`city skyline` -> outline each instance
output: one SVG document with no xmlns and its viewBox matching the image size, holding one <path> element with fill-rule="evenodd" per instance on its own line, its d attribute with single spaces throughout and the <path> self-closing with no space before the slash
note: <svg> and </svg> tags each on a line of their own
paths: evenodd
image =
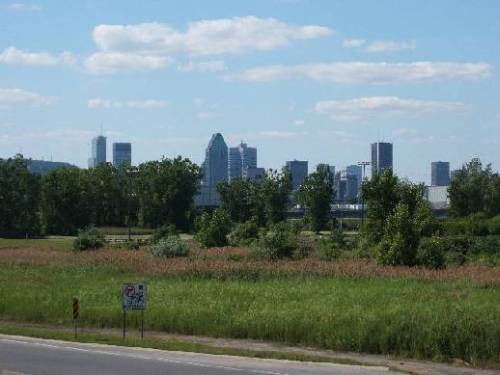
<svg viewBox="0 0 500 375">
<path fill-rule="evenodd" d="M 260 150 L 259 160 L 262 167 L 279 169 L 285 160 L 308 160 L 310 166 L 325 163 L 343 166 L 371 159 L 365 144 L 381 141 L 393 142 L 396 151 L 394 169 L 398 175 L 429 184 L 431 180 L 431 161 L 447 159 L 454 170 L 475 156 L 499 169 L 498 145 L 500 118 L 495 99 L 500 85 L 496 70 L 500 57 L 496 45 L 500 30 L 498 1 L 484 1 L 479 5 L 470 3 L 417 1 L 409 2 L 402 8 L 387 0 L 373 3 L 365 1 L 339 2 L 333 1 L 271 0 L 248 2 L 213 1 L 208 5 L 193 1 L 180 4 L 144 2 L 140 7 L 131 2 L 88 2 L 62 7 L 55 1 L 41 1 L 34 7 L 20 7 L 9 1 L 0 2 L 0 20 L 3 30 L 0 40 L 0 157 L 8 157 L 20 152 L 34 159 L 55 159 L 84 167 L 91 152 L 88 141 L 103 127 L 103 134 L 112 143 L 125 138 L 134 143 L 134 163 L 182 154 L 201 165 L 206 140 L 215 132 L 223 133 L 228 144 L 236 144 L 242 139 Z M 218 27 L 224 27 L 229 39 L 217 33 Z M 474 33 L 465 33 L 462 24 L 469 24 Z"/>
</svg>

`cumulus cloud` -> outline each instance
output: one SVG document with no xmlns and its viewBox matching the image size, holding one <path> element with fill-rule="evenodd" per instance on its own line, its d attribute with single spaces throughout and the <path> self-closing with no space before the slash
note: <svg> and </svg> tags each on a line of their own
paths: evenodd
<svg viewBox="0 0 500 375">
<path fill-rule="evenodd" d="M 199 72 L 203 73 L 208 72 L 220 72 L 225 70 L 225 64 L 223 60 L 214 60 L 212 61 L 203 61 L 197 62 L 191 61 L 186 64 L 177 66 L 179 71 L 186 72 Z"/>
<path fill-rule="evenodd" d="M 412 115 L 422 115 L 432 113 L 444 112 L 453 113 L 463 113 L 467 108 L 463 103 L 455 102 L 429 101 L 410 99 L 404 99 L 393 96 L 377 96 L 373 97 L 364 97 L 346 100 L 337 100 L 321 101 L 316 104 L 313 109 L 314 112 L 327 115 L 335 119 L 339 119 L 344 121 L 351 120 L 360 120 L 375 116 Z"/>
<path fill-rule="evenodd" d="M 243 52 L 250 50 L 269 50 L 288 45 L 291 41 L 311 39 L 328 36 L 334 33 L 332 29 L 316 25 L 296 26 L 285 23 L 272 18 L 265 19 L 251 16 L 211 20 L 202 20 L 190 23 L 186 31 L 182 32 L 162 23 L 146 23 L 131 25 L 99 25 L 94 28 L 93 37 L 98 49 L 107 52 L 130 52 L 144 54 L 160 54 L 187 53 L 191 55 L 208 55 L 231 54 Z"/>
<path fill-rule="evenodd" d="M 58 54 L 51 54 L 47 52 L 29 52 L 21 50 L 12 46 L 5 49 L 0 55 L 0 61 L 7 64 L 18 65 L 52 66 L 61 65 L 72 65 L 76 63 L 76 60 L 70 52 L 65 52 Z"/>
<path fill-rule="evenodd" d="M 84 62 L 84 66 L 87 71 L 94 74 L 113 73 L 123 71 L 139 71 L 156 70 L 164 68 L 172 62 L 170 58 L 161 56 L 145 55 L 129 53 L 113 52 L 97 52 L 88 57 Z"/>
<path fill-rule="evenodd" d="M 362 39 L 348 39 L 343 41 L 343 47 L 346 48 L 357 48 L 361 47 L 366 44 L 366 40 Z"/>
<path fill-rule="evenodd" d="M 42 9 L 43 8 L 39 5 L 35 4 L 15 3 L 11 3 L 9 8 L 12 10 L 19 11 L 41 11 Z"/>
<path fill-rule="evenodd" d="M 415 49 L 416 45 L 415 41 L 405 41 L 401 42 L 393 41 L 374 41 L 367 46 L 366 50 L 373 53 L 384 52 L 391 52 L 403 50 L 408 49 L 412 50 Z"/>
<path fill-rule="evenodd" d="M 0 88 L 0 106 L 27 105 L 31 106 L 46 105 L 52 103 L 52 98 L 46 97 L 33 92 L 28 91 L 18 88 Z"/>
<path fill-rule="evenodd" d="M 314 64 L 309 64 L 290 66 L 280 65 L 255 67 L 233 75 L 226 75 L 224 79 L 247 82 L 264 82 L 282 79 L 305 78 L 319 81 L 352 84 L 382 84 L 415 83 L 446 80 L 482 79 L 489 76 L 492 71 L 492 66 L 486 63 L 464 63 L 419 61 L 421 62 L 403 63 L 371 62 L 345 62 Z"/>
<path fill-rule="evenodd" d="M 97 98 L 93 98 L 88 100 L 87 104 L 88 108 L 93 109 L 107 109 L 124 108 L 147 109 L 154 109 L 163 108 L 168 105 L 168 101 L 150 99 L 146 100 L 134 100 L 124 101 L 105 99 Z"/>
</svg>

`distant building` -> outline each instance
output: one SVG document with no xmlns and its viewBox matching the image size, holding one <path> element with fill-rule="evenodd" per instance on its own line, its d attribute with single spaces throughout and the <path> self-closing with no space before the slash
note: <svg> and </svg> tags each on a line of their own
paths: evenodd
<svg viewBox="0 0 500 375">
<path fill-rule="evenodd" d="M 113 165 L 117 167 L 124 164 L 129 165 L 131 165 L 132 161 L 132 150 L 131 143 L 113 143 Z"/>
<path fill-rule="evenodd" d="M 371 144 L 371 158 L 372 176 L 376 174 L 382 174 L 385 170 L 393 168 L 393 144 L 384 142 L 379 142 Z"/>
<path fill-rule="evenodd" d="M 256 181 L 264 178 L 265 176 L 265 169 L 263 168 L 246 168 L 243 172 L 243 178 L 247 179 L 251 181 Z"/>
<path fill-rule="evenodd" d="M 300 187 L 303 183 L 308 174 L 308 161 L 302 161 L 295 160 L 291 161 L 287 161 L 286 166 L 288 170 L 291 175 L 292 181 L 292 191 L 298 191 Z"/>
<path fill-rule="evenodd" d="M 355 197 L 359 196 L 359 192 L 362 182 L 362 167 L 358 165 L 350 165 L 346 167 L 346 174 L 351 176 L 355 176 L 357 183 L 356 191 L 355 193 Z"/>
<path fill-rule="evenodd" d="M 216 190 L 217 184 L 220 182 L 228 180 L 228 148 L 221 133 L 215 133 L 212 137 L 205 151 L 205 159 L 202 165 L 202 174 L 203 172 L 200 194 L 194 199 L 197 206 L 220 206 L 220 198 Z"/>
<path fill-rule="evenodd" d="M 351 168 L 347 168 L 338 172 L 335 177 L 335 188 L 336 192 L 335 201 L 338 203 L 351 203 L 357 200 L 359 193 L 359 179 L 358 175 L 357 170 Z"/>
<path fill-rule="evenodd" d="M 319 163 L 316 168 L 326 168 L 330 171 L 333 176 L 335 176 L 335 167 L 334 165 L 330 165 L 325 163 Z"/>
<path fill-rule="evenodd" d="M 448 186 L 427 186 L 425 189 L 424 195 L 434 209 L 444 209 L 449 207 L 450 200 L 449 199 Z"/>
<path fill-rule="evenodd" d="M 232 147 L 229 149 L 228 168 L 228 179 L 233 180 L 238 178 L 242 178 L 245 173 L 245 170 L 249 168 L 257 168 L 257 149 L 252 147 L 248 147 L 246 143 L 241 142 L 237 147 Z"/>
<path fill-rule="evenodd" d="M 450 166 L 449 162 L 437 161 L 431 163 L 431 186 L 448 186 L 450 183 Z"/>
<path fill-rule="evenodd" d="M 78 168 L 71 164 L 64 162 L 58 162 L 39 160 L 33 160 L 29 159 L 27 162 L 27 167 L 29 172 L 36 175 L 44 175 L 54 170 L 66 168 Z"/>
<path fill-rule="evenodd" d="M 338 203 L 343 203 L 346 201 L 347 191 L 347 181 L 342 175 L 341 171 L 340 171 L 336 173 L 335 178 L 335 201 Z"/>
<path fill-rule="evenodd" d="M 107 159 L 106 152 L 106 137 L 101 135 L 96 137 L 92 139 L 91 144 L 91 155 L 88 162 L 88 167 L 93 168 L 102 163 L 105 163 Z"/>
</svg>

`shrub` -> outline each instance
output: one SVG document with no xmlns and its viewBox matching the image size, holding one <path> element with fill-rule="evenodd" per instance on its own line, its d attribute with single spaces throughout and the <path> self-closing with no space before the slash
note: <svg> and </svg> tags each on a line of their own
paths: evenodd
<svg viewBox="0 0 500 375">
<path fill-rule="evenodd" d="M 488 225 L 488 231 L 490 235 L 500 235 L 500 215 L 497 215 L 489 220 Z"/>
<path fill-rule="evenodd" d="M 298 260 L 306 258 L 313 252 L 314 248 L 314 241 L 308 236 L 297 236 L 296 246 L 293 251 L 292 255 L 293 259 Z"/>
<path fill-rule="evenodd" d="M 211 214 L 205 212 L 198 218 L 196 227 L 198 228 L 194 238 L 204 246 L 208 247 L 219 246 L 223 246 L 227 245 L 227 236 L 230 232 L 231 224 L 229 217 L 226 211 L 222 209 L 217 209 Z"/>
<path fill-rule="evenodd" d="M 73 249 L 76 251 L 82 251 L 92 249 L 97 249 L 103 247 L 105 243 L 105 235 L 100 231 L 93 227 L 91 227 L 86 229 L 78 231 L 78 237 L 74 240 L 73 245 Z"/>
<path fill-rule="evenodd" d="M 417 250 L 417 256 L 416 258 L 417 264 L 425 267 L 437 269 L 444 268 L 445 266 L 445 252 L 448 247 L 445 240 L 441 238 L 433 236 L 434 237 L 426 238 L 422 239 Z"/>
<path fill-rule="evenodd" d="M 289 225 L 290 230 L 293 234 L 298 235 L 304 230 L 305 226 L 304 220 L 300 219 L 293 219 L 295 220 L 290 220 L 288 225 Z"/>
<path fill-rule="evenodd" d="M 156 243 L 151 246 L 150 249 L 151 253 L 155 256 L 169 258 L 180 257 L 184 257 L 189 255 L 189 248 L 186 243 L 181 240 L 177 235 L 173 235 L 168 237 L 163 238 Z"/>
<path fill-rule="evenodd" d="M 288 257 L 291 257 L 297 245 L 297 240 L 295 235 L 291 232 L 289 226 L 283 222 L 275 225 L 257 241 L 255 241 L 252 251 L 253 255 L 259 258 L 269 259 L 271 260 Z"/>
<path fill-rule="evenodd" d="M 175 225 L 171 224 L 165 224 L 155 229 L 154 231 L 151 239 L 153 243 L 157 243 L 158 242 L 162 239 L 177 235 L 177 231 Z"/>
<path fill-rule="evenodd" d="M 319 241 L 317 246 L 316 253 L 317 257 L 321 260 L 328 261 L 333 261 L 339 258 L 341 254 L 341 250 L 338 245 L 334 241 L 324 238 Z"/>
<path fill-rule="evenodd" d="M 259 234 L 259 228 L 255 220 L 251 220 L 243 223 L 238 223 L 232 231 L 229 236 L 229 243 L 234 246 L 239 245 L 244 245 L 242 246 L 250 245 L 252 241 L 258 238 Z"/>
</svg>

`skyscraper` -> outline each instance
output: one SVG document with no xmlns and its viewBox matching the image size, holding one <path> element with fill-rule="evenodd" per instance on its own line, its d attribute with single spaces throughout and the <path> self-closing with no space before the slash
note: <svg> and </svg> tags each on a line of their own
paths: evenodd
<svg viewBox="0 0 500 375">
<path fill-rule="evenodd" d="M 431 186 L 448 186 L 450 183 L 450 166 L 449 162 L 437 161 L 431 163 Z"/>
<path fill-rule="evenodd" d="M 354 196 L 357 197 L 362 183 L 362 167 L 358 165 L 350 165 L 346 167 L 346 174 L 351 176 L 355 176 L 357 183 L 357 187 Z"/>
<path fill-rule="evenodd" d="M 220 206 L 220 199 L 216 189 L 217 183 L 228 180 L 228 148 L 221 133 L 215 133 L 212 137 L 205 151 L 205 159 L 202 165 L 202 171 L 203 175 L 200 193 L 196 199 L 197 205 L 206 206 Z"/>
<path fill-rule="evenodd" d="M 91 144 L 91 155 L 88 161 L 88 167 L 93 168 L 102 163 L 106 163 L 106 137 L 101 135 L 92 139 Z"/>
<path fill-rule="evenodd" d="M 286 166 L 288 170 L 291 175 L 292 181 L 292 191 L 298 191 L 308 174 L 308 161 L 302 161 L 294 160 L 292 161 L 287 161 Z"/>
<path fill-rule="evenodd" d="M 131 165 L 131 159 L 132 161 L 131 155 L 132 151 L 131 150 L 131 143 L 113 143 L 113 165 L 117 167 L 123 164 L 126 164 Z"/>
<path fill-rule="evenodd" d="M 231 147 L 229 150 L 228 169 L 228 176 L 229 180 L 240 178 L 245 174 L 245 170 L 249 168 L 257 168 L 257 149 L 252 147 L 248 147 L 246 143 L 241 142 L 239 146 L 235 147 Z"/>
<path fill-rule="evenodd" d="M 393 144 L 384 142 L 379 142 L 371 144 L 371 156 L 372 160 L 371 164 L 372 168 L 372 177 L 376 174 L 382 174 L 385 170 L 393 168 Z"/>
</svg>

